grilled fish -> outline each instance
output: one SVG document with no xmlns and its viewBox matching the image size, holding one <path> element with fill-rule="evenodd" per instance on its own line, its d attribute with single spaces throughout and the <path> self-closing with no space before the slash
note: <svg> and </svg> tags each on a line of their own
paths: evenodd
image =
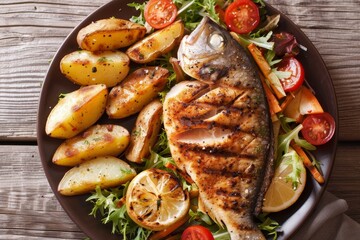
<svg viewBox="0 0 360 240">
<path fill-rule="evenodd" d="M 169 141 L 171 153 L 179 169 L 188 174 L 199 187 L 199 207 L 219 224 L 225 226 L 230 234 L 232 240 L 243 239 L 265 239 L 263 235 L 254 222 L 253 217 L 261 211 L 262 199 L 271 179 L 273 171 L 273 141 L 271 123 L 267 103 L 257 68 L 247 53 L 231 36 L 227 31 L 205 16 L 199 25 L 189 36 L 185 36 L 180 45 L 178 52 L 178 58 L 183 71 L 196 80 L 181 82 L 174 86 L 167 95 L 164 104 L 164 125 Z"/>
</svg>

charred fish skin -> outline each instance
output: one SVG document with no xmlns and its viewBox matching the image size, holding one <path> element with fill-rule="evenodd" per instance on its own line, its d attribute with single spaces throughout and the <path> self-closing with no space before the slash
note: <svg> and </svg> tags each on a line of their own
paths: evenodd
<svg viewBox="0 0 360 240">
<path fill-rule="evenodd" d="M 264 194 L 270 182 L 273 171 L 273 144 L 271 122 L 265 96 L 256 66 L 246 52 L 231 36 L 228 32 L 209 19 L 205 17 L 196 29 L 188 36 L 183 39 L 178 50 L 178 57 L 181 66 L 186 73 L 197 80 L 181 82 L 174 86 L 167 95 L 164 102 L 164 126 L 168 136 L 171 153 L 178 167 L 189 175 L 199 187 L 199 207 L 218 223 L 227 227 L 232 240 L 243 239 L 265 239 L 252 217 L 260 212 Z"/>
</svg>

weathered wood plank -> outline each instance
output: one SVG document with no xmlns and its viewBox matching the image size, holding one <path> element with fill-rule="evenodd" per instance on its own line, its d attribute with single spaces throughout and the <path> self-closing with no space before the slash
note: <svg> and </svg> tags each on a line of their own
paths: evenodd
<svg viewBox="0 0 360 240">
<path fill-rule="evenodd" d="M 47 0 L 38 1 L 2 0 L 0 4 L 0 122 L 2 129 L 0 140 L 35 140 L 36 130 L 36 114 L 39 94 L 49 61 L 65 38 L 74 27 L 90 13 L 108 0 L 89 1 L 81 0 L 75 2 L 68 0 L 59 0 L 55 1 Z M 358 68 L 360 60 L 360 1 L 354 0 L 338 1 L 334 0 L 322 1 L 298 0 L 294 1 L 282 0 L 269 0 L 269 2 L 289 16 L 294 22 L 298 24 L 313 42 L 323 57 L 328 67 L 333 80 L 339 103 L 340 129 L 340 140 L 360 140 L 360 126 L 358 122 L 360 118 L 360 99 L 358 95 L 360 84 L 358 77 Z"/>
<path fill-rule="evenodd" d="M 31 239 L 38 237 L 72 239 L 83 239 L 84 235 L 70 219 L 61 207 L 50 188 L 43 171 L 37 150 L 37 146 L 0 146 L 0 239 Z"/>
<path fill-rule="evenodd" d="M 35 140 L 36 132 L 36 123 L 39 93 L 50 61 L 65 38 L 77 24 L 79 24 L 84 18 L 101 5 L 107 3 L 109 0 L 87 1 L 78 1 L 75 5 L 73 1 L 17 1 L 3 0 L 0 4 L 0 115 L 0 122 L 2 129 L 0 136 L 0 140 Z"/>
<path fill-rule="evenodd" d="M 345 199 L 348 203 L 349 207 L 347 214 L 360 223 L 360 143 L 359 142 L 355 143 L 343 143 L 339 145 L 336 158 L 335 163 L 332 174 L 327 187 L 327 190 L 337 196 L 337 197 Z"/>
<path fill-rule="evenodd" d="M 1 145 L 0 151 L 0 239 L 35 239 L 36 237 L 71 239 L 83 239 L 85 236 L 69 218 L 62 209 L 51 190 L 45 177 L 41 164 L 36 146 L 7 146 Z M 360 149 L 358 144 L 348 145 L 340 144 L 338 151 L 336 162 L 332 176 L 328 186 L 328 190 L 340 198 L 344 198 L 348 202 L 349 206 L 348 215 L 360 223 L 360 181 L 360 162 L 358 158 L 354 158 L 354 156 L 360 156 Z"/>
</svg>

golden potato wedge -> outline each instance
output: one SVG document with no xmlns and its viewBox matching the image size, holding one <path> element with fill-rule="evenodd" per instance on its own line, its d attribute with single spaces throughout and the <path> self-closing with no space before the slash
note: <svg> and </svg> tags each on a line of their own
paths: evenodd
<svg viewBox="0 0 360 240">
<path fill-rule="evenodd" d="M 78 33 L 77 38 L 77 42 L 80 48 L 93 52 L 97 51 L 112 50 L 129 46 L 143 38 L 146 32 L 146 28 L 144 26 L 122 19 L 110 18 L 108 19 L 102 19 L 92 23 L 81 29 Z"/>
<path fill-rule="evenodd" d="M 182 38 L 184 34 L 184 26 L 181 21 L 177 21 L 162 29 L 157 31 L 146 37 L 140 41 L 129 47 L 126 53 L 132 61 L 139 63 L 146 63 L 150 62 L 154 60 L 161 55 L 170 52 L 179 42 Z"/>
<path fill-rule="evenodd" d="M 136 174 L 135 170 L 122 160 L 112 156 L 107 156 L 103 157 L 97 157 L 88 161 L 84 162 L 77 166 L 72 168 L 65 173 L 58 186 L 58 190 L 60 194 L 68 196 L 83 194 L 91 191 L 95 189 L 98 185 L 102 188 L 106 188 L 115 187 L 125 183 L 133 178 Z"/>
<path fill-rule="evenodd" d="M 64 98 L 60 99 L 48 116 L 45 128 L 45 132 L 51 137 L 64 139 L 67 138 L 71 138 L 92 125 L 100 118 L 105 110 L 108 93 L 106 85 L 102 84 L 92 85 L 84 87 L 70 93 L 66 94 Z"/>
<path fill-rule="evenodd" d="M 126 151 L 125 155 L 128 160 L 137 163 L 141 163 L 143 158 L 149 155 L 151 149 L 154 145 L 158 137 L 160 131 L 161 125 L 162 108 L 162 104 L 157 98 L 143 108 L 139 114 L 132 132 L 129 146 Z"/>
<path fill-rule="evenodd" d="M 102 156 L 117 156 L 125 150 L 129 143 L 130 137 L 128 130 L 121 126 L 112 124 L 105 124 L 101 125 L 95 125 L 87 129 L 85 132 L 81 133 L 74 137 L 66 140 L 58 147 L 53 156 L 52 160 L 54 164 L 65 166 L 74 166 L 92 158 Z"/>
<path fill-rule="evenodd" d="M 60 69 L 64 76 L 75 83 L 83 86 L 97 84 L 104 84 L 108 87 L 113 87 L 123 80 L 129 72 L 130 68 L 130 59 L 125 53 L 118 51 L 104 51 L 95 53 L 85 50 L 75 51 L 64 56 L 60 63 Z"/>
<path fill-rule="evenodd" d="M 124 118 L 133 114 L 137 113 L 146 105 L 150 102 L 157 96 L 158 92 L 162 90 L 165 86 L 167 82 L 167 77 L 169 76 L 169 72 L 167 69 L 159 67 L 144 67 L 137 70 L 128 75 L 126 79 L 116 86 L 111 90 L 108 98 L 108 102 L 106 107 L 106 111 L 109 117 L 115 119 Z"/>
</svg>

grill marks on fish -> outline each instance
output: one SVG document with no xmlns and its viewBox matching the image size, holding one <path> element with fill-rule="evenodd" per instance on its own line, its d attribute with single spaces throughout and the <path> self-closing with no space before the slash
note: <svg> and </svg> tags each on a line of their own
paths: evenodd
<svg viewBox="0 0 360 240">
<path fill-rule="evenodd" d="M 164 125 L 169 141 L 171 153 L 178 167 L 190 176 L 199 188 L 199 209 L 205 212 L 218 223 L 227 227 L 232 239 L 264 239 L 263 235 L 254 222 L 253 215 L 260 212 L 263 195 L 271 179 L 273 162 L 272 153 L 272 135 L 269 114 L 265 97 L 256 67 L 246 53 L 227 32 L 210 20 L 205 18 L 191 35 L 183 39 L 180 45 L 178 55 L 181 66 L 186 73 L 199 81 L 186 81 L 176 84 L 167 95 L 164 104 Z M 216 35 L 216 39 L 211 38 Z"/>
<path fill-rule="evenodd" d="M 180 82 L 171 90 L 164 105 L 164 121 L 171 146 L 172 154 L 177 165 L 185 172 L 190 175 L 199 187 L 202 201 L 203 211 L 207 213 L 216 221 L 228 227 L 229 231 L 233 229 L 250 232 L 257 228 L 252 219 L 252 212 L 255 207 L 256 201 L 254 197 L 258 191 L 258 178 L 262 169 L 262 156 L 266 155 L 268 148 L 264 146 L 264 140 L 259 133 L 260 124 L 253 124 L 258 122 L 259 112 L 252 103 L 250 108 L 244 108 L 244 104 L 251 104 L 246 101 L 248 94 L 246 89 L 240 89 L 224 91 L 223 87 L 214 87 L 213 89 L 207 84 L 196 81 Z"/>
</svg>

